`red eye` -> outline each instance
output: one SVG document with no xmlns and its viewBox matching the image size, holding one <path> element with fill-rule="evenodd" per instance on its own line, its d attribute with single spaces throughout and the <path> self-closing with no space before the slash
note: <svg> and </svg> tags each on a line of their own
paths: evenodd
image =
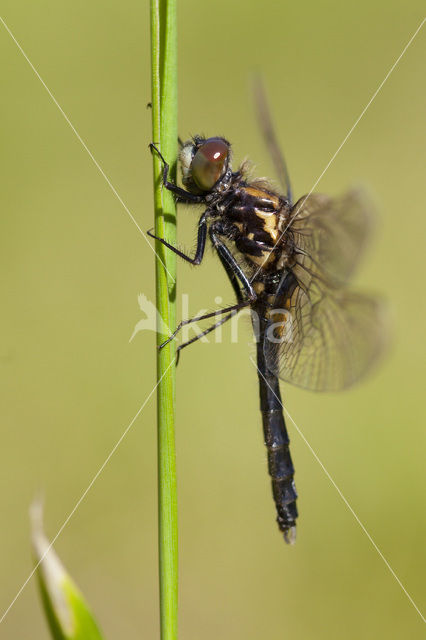
<svg viewBox="0 0 426 640">
<path fill-rule="evenodd" d="M 223 140 L 216 138 L 211 138 L 201 145 L 195 154 L 191 164 L 191 173 L 194 181 L 199 188 L 204 191 L 210 191 L 216 183 L 222 176 L 226 170 L 229 153 L 229 147 Z"/>
</svg>

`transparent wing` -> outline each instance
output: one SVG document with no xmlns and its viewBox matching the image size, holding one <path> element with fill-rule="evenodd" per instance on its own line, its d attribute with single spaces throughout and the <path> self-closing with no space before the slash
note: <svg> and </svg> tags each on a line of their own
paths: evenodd
<svg viewBox="0 0 426 640">
<path fill-rule="evenodd" d="M 308 294 L 298 285 L 289 300 L 290 304 L 285 317 L 285 328 L 277 344 L 266 339 L 265 350 L 268 367 L 283 380 L 307 389 L 319 391 L 337 391 L 351 386 L 368 372 L 383 352 L 387 342 L 386 317 L 383 303 L 376 298 L 348 291 L 330 291 L 313 305 Z"/>
<path fill-rule="evenodd" d="M 300 198 L 291 211 L 290 218 L 291 222 L 289 226 L 293 234 L 295 247 L 297 251 L 310 257 L 313 268 L 320 269 L 326 278 L 337 283 L 344 283 L 349 279 L 362 254 L 371 231 L 373 222 L 373 207 L 365 195 L 361 191 L 353 190 L 341 197 L 334 199 L 322 194 L 313 194 Z"/>
<path fill-rule="evenodd" d="M 358 261 L 369 231 L 369 210 L 360 194 L 353 192 L 338 200 L 319 195 L 312 195 L 299 208 L 299 214 L 290 225 L 294 244 L 294 256 L 289 268 L 292 274 L 290 284 L 279 287 L 265 342 L 265 354 L 268 367 L 283 380 L 310 390 L 325 391 L 337 391 L 350 386 L 365 375 L 383 352 L 387 343 L 386 311 L 383 302 L 377 298 L 348 290 L 345 285 Z M 298 203 L 292 210 L 297 211 Z M 283 283 L 289 280 L 284 276 Z"/>
</svg>

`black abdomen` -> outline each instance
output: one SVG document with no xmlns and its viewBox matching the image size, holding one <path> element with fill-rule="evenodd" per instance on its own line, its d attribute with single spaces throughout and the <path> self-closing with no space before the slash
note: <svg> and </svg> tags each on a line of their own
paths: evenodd
<svg viewBox="0 0 426 640">
<path fill-rule="evenodd" d="M 264 338 L 267 321 L 260 319 L 261 329 L 257 347 L 257 360 L 261 409 L 265 444 L 267 448 L 268 468 L 272 481 L 272 490 L 277 512 L 277 521 L 280 529 L 284 534 L 286 542 L 291 543 L 295 542 L 296 531 L 295 527 L 298 514 L 296 504 L 297 494 L 294 482 L 294 469 L 289 449 L 289 439 L 284 418 L 278 378 L 266 367 L 264 351 Z"/>
</svg>

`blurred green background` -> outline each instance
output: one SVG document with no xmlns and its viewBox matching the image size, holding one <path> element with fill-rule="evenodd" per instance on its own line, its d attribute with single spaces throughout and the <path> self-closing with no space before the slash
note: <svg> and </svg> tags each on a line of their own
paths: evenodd
<svg viewBox="0 0 426 640">
<path fill-rule="evenodd" d="M 128 340 L 142 314 L 136 298 L 141 291 L 154 300 L 154 255 L 2 25 L 0 29 L 2 72 L 1 128 L 1 286 L 0 346 L 1 400 L 0 495 L 0 611 L 5 610 L 31 571 L 27 508 L 38 490 L 46 494 L 46 531 L 53 537 L 155 384 L 154 334 L 148 331 Z M 185 353 L 178 371 L 177 440 L 180 537 L 180 638 L 300 639 L 421 638 L 424 631 L 421 619 L 293 426 L 289 424 L 299 494 L 300 522 L 297 546 L 287 548 L 277 531 L 261 433 L 256 373 L 248 359 L 250 326 L 233 345 L 227 328 L 222 344 L 195 345 Z M 283 396 L 289 412 L 417 604 L 424 602 L 424 317 L 424 72 L 425 32 L 419 34 L 316 189 L 336 195 L 351 185 L 364 184 L 377 204 L 379 226 L 356 283 L 387 296 L 393 308 L 394 338 L 390 354 L 377 373 L 354 390 L 340 395 L 317 395 L 284 386 Z M 300 2 L 187 2 L 179 5 L 179 130 L 185 139 L 190 133 L 221 134 L 232 140 L 237 161 L 249 155 L 259 175 L 274 175 L 256 125 L 250 93 L 250 73 L 264 74 L 280 139 L 286 153 L 296 196 L 307 193 L 422 20 L 424 5 L 420 1 Z M 143 229 L 153 226 L 150 142 L 149 13 L 148 2 L 70 2 L 2 0 L 2 16 Z M 89 600 L 108 639 L 158 638 L 155 400 L 153 396 L 56 543 L 56 549 Z M 179 293 L 189 293 L 190 311 L 215 307 L 216 295 L 231 303 L 232 291 L 211 252 L 200 269 L 179 265 Z M 48 635 L 32 579 L 0 627 L 1 639 L 46 639 Z M 178 239 L 189 250 L 194 243 L 196 211 L 180 209 Z"/>
</svg>

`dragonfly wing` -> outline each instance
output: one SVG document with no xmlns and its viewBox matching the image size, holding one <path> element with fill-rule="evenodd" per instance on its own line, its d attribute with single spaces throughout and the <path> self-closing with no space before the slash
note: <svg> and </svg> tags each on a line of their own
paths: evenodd
<svg viewBox="0 0 426 640">
<path fill-rule="evenodd" d="M 289 282 L 289 285 L 279 286 L 265 342 L 265 355 L 269 368 L 283 380 L 308 389 L 320 391 L 336 391 L 350 386 L 364 376 L 383 352 L 387 343 L 386 316 L 384 303 L 379 298 L 347 290 L 346 283 L 359 260 L 371 226 L 369 214 L 370 208 L 359 192 L 350 192 L 342 198 L 334 200 L 316 193 L 301 199 L 292 210 L 292 220 L 289 225 L 293 253 L 288 262 L 282 283 Z"/>
<path fill-rule="evenodd" d="M 330 280 L 342 284 L 350 278 L 361 257 L 371 231 L 373 223 L 373 206 L 363 192 L 358 190 L 353 190 L 338 198 L 331 198 L 322 194 L 312 194 L 300 198 L 291 211 L 289 227 L 292 233 L 296 251 L 307 254 L 311 260 L 324 274 Z"/>
<path fill-rule="evenodd" d="M 283 380 L 304 388 L 317 391 L 337 391 L 351 386 L 368 372 L 383 352 L 387 343 L 386 316 L 384 304 L 378 298 L 345 290 L 326 290 L 312 302 L 309 292 L 297 284 L 287 302 L 285 330 L 281 332 L 280 339 L 275 342 L 267 335 L 265 349 L 268 366 Z"/>
</svg>

